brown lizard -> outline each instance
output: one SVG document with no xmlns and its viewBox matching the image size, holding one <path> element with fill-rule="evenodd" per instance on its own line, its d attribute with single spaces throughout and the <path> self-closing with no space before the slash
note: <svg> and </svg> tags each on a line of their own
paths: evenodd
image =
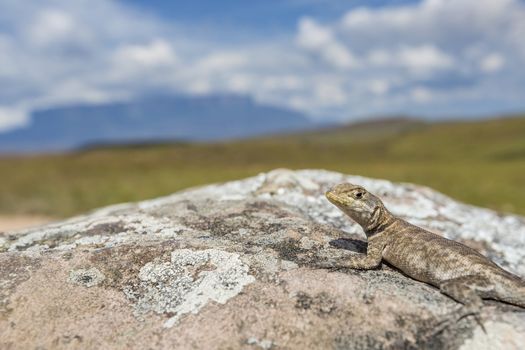
<svg viewBox="0 0 525 350">
<path fill-rule="evenodd" d="M 457 320 L 469 315 L 475 315 L 477 322 L 483 299 L 492 299 L 505 302 L 525 308 L 525 281 L 517 276 L 506 271 L 475 250 L 460 243 L 445 238 L 416 226 L 390 213 L 379 198 L 362 187 L 347 183 L 336 185 L 326 193 L 326 198 L 362 227 L 368 239 L 367 253 L 350 257 L 338 262 L 325 261 L 318 264 L 322 268 L 331 268 L 373 269 L 379 266 L 383 260 L 414 279 L 433 285 L 442 292 L 463 305 L 455 315 Z"/>
</svg>

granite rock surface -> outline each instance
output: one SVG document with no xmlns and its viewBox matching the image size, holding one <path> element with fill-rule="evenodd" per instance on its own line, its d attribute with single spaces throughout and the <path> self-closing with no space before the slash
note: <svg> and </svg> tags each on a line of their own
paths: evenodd
<svg viewBox="0 0 525 350">
<path fill-rule="evenodd" d="M 24 231 L 2 233 L 0 237 L 0 349 L 148 349 L 421 349 L 520 349 L 525 343 L 525 310 L 496 302 L 486 302 L 481 316 L 487 333 L 469 316 L 439 333 L 432 332 L 458 305 L 431 286 L 415 281 L 386 265 L 371 271 L 338 270 L 332 271 L 314 268 L 317 256 L 338 258 L 366 252 L 366 241 L 361 229 L 324 198 L 323 192 L 335 184 L 346 181 L 361 185 L 381 197 L 392 212 L 415 224 L 474 247 L 505 268 L 525 277 L 525 218 L 462 204 L 428 188 L 319 170 L 294 171 L 280 169 L 251 178 L 188 190 L 157 199 L 108 207 L 66 221 Z"/>
</svg>

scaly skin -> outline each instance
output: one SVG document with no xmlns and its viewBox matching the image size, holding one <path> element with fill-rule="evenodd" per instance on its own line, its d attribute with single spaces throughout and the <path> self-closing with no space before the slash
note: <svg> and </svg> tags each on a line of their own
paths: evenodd
<svg viewBox="0 0 525 350">
<path fill-rule="evenodd" d="M 483 299 L 492 299 L 516 305 L 525 308 L 525 281 L 500 267 L 477 251 L 462 244 L 445 238 L 416 226 L 390 213 L 379 198 L 359 186 L 343 183 L 332 188 L 326 194 L 327 199 L 360 225 L 368 238 L 367 254 L 354 256 L 338 262 L 320 262 L 319 267 L 332 268 L 372 269 L 379 266 L 383 260 L 415 279 L 432 285 L 464 306 L 455 316 L 459 319 L 468 315 L 478 316 Z"/>
</svg>

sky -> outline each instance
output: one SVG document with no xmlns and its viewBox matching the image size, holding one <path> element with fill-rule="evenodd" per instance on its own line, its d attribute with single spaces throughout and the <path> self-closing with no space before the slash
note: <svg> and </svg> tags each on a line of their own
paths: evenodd
<svg viewBox="0 0 525 350">
<path fill-rule="evenodd" d="M 27 125 L 33 110 L 73 104 L 95 104 L 127 100 L 156 93 L 193 95 L 234 94 L 251 96 L 257 102 L 299 110 L 316 121 L 344 121 L 399 114 L 431 118 L 472 117 L 521 112 L 525 110 L 525 2 L 521 0 L 425 0 L 421 1 L 337 0 L 208 0 L 198 1 L 120 0 L 0 0 L 0 132 Z"/>
</svg>

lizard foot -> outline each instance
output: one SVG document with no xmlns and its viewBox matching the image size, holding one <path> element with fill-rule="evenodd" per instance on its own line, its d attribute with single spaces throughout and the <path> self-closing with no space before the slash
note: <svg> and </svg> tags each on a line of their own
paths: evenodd
<svg viewBox="0 0 525 350">
<path fill-rule="evenodd" d="M 480 313 L 483 303 L 481 298 L 478 294 L 478 290 L 485 290 L 491 286 L 490 281 L 484 279 L 477 276 L 464 276 L 445 281 L 440 286 L 440 291 L 463 305 L 460 308 L 454 311 L 451 317 L 457 322 L 468 316 L 472 316 L 486 334 L 486 330 L 481 320 Z"/>
<path fill-rule="evenodd" d="M 458 313 L 459 315 L 460 316 L 456 319 L 456 323 L 457 322 L 464 318 L 472 315 L 485 334 L 487 334 L 486 329 L 482 321 L 480 313 L 480 309 L 477 307 L 461 307 Z"/>
<path fill-rule="evenodd" d="M 455 324 L 464 318 L 469 316 L 473 316 L 477 323 L 482 329 L 485 334 L 487 333 L 484 325 L 482 322 L 479 307 L 475 306 L 465 306 L 461 305 L 461 306 L 446 316 L 434 326 L 434 328 L 430 335 L 431 336 L 437 335 L 442 332 L 450 326 Z"/>
</svg>

